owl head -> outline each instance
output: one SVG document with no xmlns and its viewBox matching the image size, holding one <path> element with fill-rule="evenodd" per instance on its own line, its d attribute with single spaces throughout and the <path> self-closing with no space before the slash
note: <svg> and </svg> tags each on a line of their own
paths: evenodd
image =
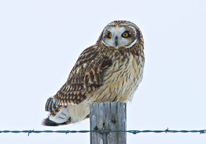
<svg viewBox="0 0 206 144">
<path fill-rule="evenodd" d="M 129 21 L 114 21 L 110 23 L 104 28 L 104 29 L 99 39 L 102 43 L 103 45 L 113 47 L 117 49 L 121 47 L 127 48 L 131 48 L 133 45 L 138 43 L 142 41 L 143 42 L 142 34 L 139 28 L 133 23 Z"/>
</svg>

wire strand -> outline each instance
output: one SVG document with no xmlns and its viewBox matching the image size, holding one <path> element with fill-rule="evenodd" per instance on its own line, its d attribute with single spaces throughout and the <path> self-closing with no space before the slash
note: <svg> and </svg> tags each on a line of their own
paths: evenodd
<svg viewBox="0 0 206 144">
<path fill-rule="evenodd" d="M 206 129 L 198 130 L 169 130 L 168 128 L 164 130 L 33 130 L 35 129 L 31 130 L 0 130 L 0 134 L 7 133 L 15 133 L 13 134 L 22 133 L 28 133 L 28 137 L 31 133 L 37 133 L 35 134 L 44 133 L 63 133 L 67 134 L 72 133 L 87 133 L 96 132 L 101 133 L 118 132 L 122 132 L 134 134 L 147 133 L 197 133 L 204 134 L 206 133 Z"/>
</svg>

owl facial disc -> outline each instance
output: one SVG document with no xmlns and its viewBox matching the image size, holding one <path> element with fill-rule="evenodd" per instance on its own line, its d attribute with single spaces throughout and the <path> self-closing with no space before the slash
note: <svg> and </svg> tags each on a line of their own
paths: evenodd
<svg viewBox="0 0 206 144">
<path fill-rule="evenodd" d="M 102 41 L 104 45 L 109 46 L 111 46 L 117 48 L 117 49 L 121 47 L 129 48 L 134 45 L 137 41 L 137 34 L 136 30 L 133 26 L 125 25 L 108 25 L 103 31 L 103 37 Z"/>
</svg>

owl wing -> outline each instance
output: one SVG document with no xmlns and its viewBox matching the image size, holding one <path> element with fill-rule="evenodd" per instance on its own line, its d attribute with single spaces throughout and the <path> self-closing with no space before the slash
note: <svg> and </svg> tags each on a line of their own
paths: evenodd
<svg viewBox="0 0 206 144">
<path fill-rule="evenodd" d="M 75 65 L 70 73 L 68 78 L 66 82 L 56 94 L 53 98 L 49 98 L 47 101 L 46 106 L 46 111 L 48 111 L 53 112 L 58 110 L 59 108 L 58 107 L 71 105 L 78 104 L 85 100 L 90 93 L 96 90 L 103 85 L 103 74 L 107 69 L 109 67 L 112 65 L 112 60 L 107 56 L 100 53 L 93 46 L 84 50 L 80 55 Z"/>
</svg>

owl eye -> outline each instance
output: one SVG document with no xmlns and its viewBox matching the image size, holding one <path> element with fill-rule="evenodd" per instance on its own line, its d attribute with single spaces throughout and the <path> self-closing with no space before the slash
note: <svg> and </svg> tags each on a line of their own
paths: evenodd
<svg viewBox="0 0 206 144">
<path fill-rule="evenodd" d="M 124 31 L 126 32 L 122 33 L 122 37 L 127 38 L 131 36 L 130 32 L 128 31 Z"/>
<path fill-rule="evenodd" d="M 110 38 L 112 37 L 112 33 L 110 32 L 109 32 L 107 37 Z"/>
</svg>

